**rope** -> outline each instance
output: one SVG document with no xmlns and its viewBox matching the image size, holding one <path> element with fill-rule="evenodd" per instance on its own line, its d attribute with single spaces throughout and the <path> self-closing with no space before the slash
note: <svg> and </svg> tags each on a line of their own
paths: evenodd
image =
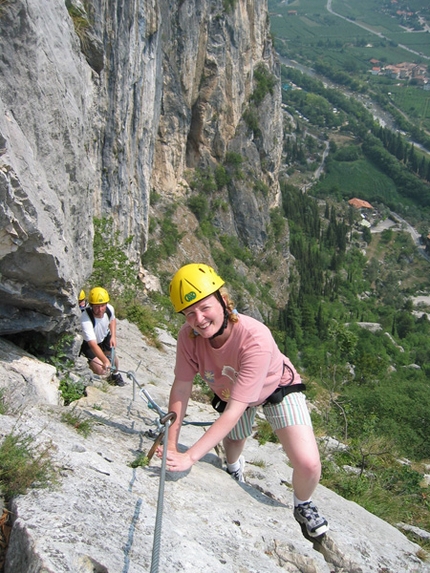
<svg viewBox="0 0 430 573">
<path fill-rule="evenodd" d="M 176 418 L 176 414 L 170 411 L 167 415 L 160 419 L 160 424 L 163 424 L 165 428 L 164 433 L 164 444 L 161 469 L 157 507 L 156 520 L 154 532 L 153 546 L 151 566 L 150 573 L 158 573 L 161 538 L 162 516 L 163 508 L 166 465 L 168 434 L 170 424 L 174 422 Z"/>
</svg>

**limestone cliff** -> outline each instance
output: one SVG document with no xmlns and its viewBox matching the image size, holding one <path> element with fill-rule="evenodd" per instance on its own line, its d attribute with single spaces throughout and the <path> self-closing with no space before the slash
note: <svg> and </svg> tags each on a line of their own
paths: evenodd
<svg viewBox="0 0 430 573">
<path fill-rule="evenodd" d="M 277 174 L 281 155 L 282 134 L 279 81 L 253 108 L 259 119 L 258 131 L 244 121 L 255 86 L 255 72 L 259 66 L 276 79 L 278 72 L 270 40 L 266 0 L 127 0 L 94 0 L 85 3 L 78 0 L 18 0 L 2 2 L 0 18 L 0 229 L 0 270 L 1 276 L 0 335 L 27 331 L 64 332 L 74 320 L 76 295 L 92 268 L 93 217 L 111 216 L 122 237 L 133 237 L 129 255 L 137 260 L 146 248 L 150 188 L 164 195 L 181 195 L 184 172 L 192 167 L 213 165 L 224 160 L 228 150 L 242 155 L 248 182 L 234 177 L 228 192 L 229 215 L 218 216 L 218 224 L 237 234 L 247 245 L 260 250 L 266 241 L 270 207 L 278 201 Z M 263 181 L 269 193 L 261 200 L 249 187 L 249 180 Z"/>
</svg>

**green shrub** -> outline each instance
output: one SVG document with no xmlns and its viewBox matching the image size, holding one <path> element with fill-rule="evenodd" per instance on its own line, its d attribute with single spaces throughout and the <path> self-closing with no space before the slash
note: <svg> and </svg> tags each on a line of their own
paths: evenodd
<svg viewBox="0 0 430 573">
<path fill-rule="evenodd" d="M 146 467 L 149 465 L 149 461 L 146 453 L 142 452 L 139 452 L 137 456 L 129 465 L 132 468 L 142 467 Z"/>
<path fill-rule="evenodd" d="M 243 118 L 247 126 L 253 133 L 255 137 L 261 136 L 261 131 L 259 127 L 258 116 L 256 108 L 252 106 L 247 108 L 243 114 Z"/>
<path fill-rule="evenodd" d="M 236 152 L 227 152 L 225 158 L 225 164 L 226 164 L 233 167 L 238 168 L 243 164 L 244 159 L 243 159 L 242 155 Z"/>
<path fill-rule="evenodd" d="M 192 211 L 199 221 L 201 221 L 207 216 L 208 212 L 209 206 L 208 202 L 206 198 L 203 194 L 198 194 L 197 196 L 193 196 L 188 199 L 187 204 L 191 211 Z"/>
<path fill-rule="evenodd" d="M 193 175 L 192 179 L 190 183 L 190 188 L 198 191 L 205 194 L 210 195 L 217 190 L 217 184 L 215 179 L 214 174 L 210 168 L 206 169 L 196 168 Z"/>
<path fill-rule="evenodd" d="M 286 226 L 286 220 L 283 216 L 280 207 L 276 207 L 270 210 L 271 227 L 274 237 L 277 241 L 284 234 Z"/>
<path fill-rule="evenodd" d="M 126 318 L 138 326 L 139 330 L 153 342 L 158 347 L 156 328 L 158 324 L 153 312 L 149 307 L 137 304 L 130 304 L 125 310 Z"/>
<path fill-rule="evenodd" d="M 230 178 L 224 166 L 222 165 L 217 165 L 214 172 L 215 180 L 217 187 L 218 190 L 220 190 L 225 186 L 229 184 Z"/>
<path fill-rule="evenodd" d="M 261 193 L 264 198 L 267 198 L 269 194 L 269 186 L 262 181 L 258 180 L 254 183 L 254 191 L 257 193 Z"/>
<path fill-rule="evenodd" d="M 30 488 L 43 488 L 56 482 L 56 470 L 51 457 L 51 452 L 53 447 L 52 443 L 39 446 L 35 444 L 35 438 L 28 434 L 21 434 L 11 433 L 6 435 L 0 446 L 0 488 L 4 496 L 8 500 L 17 495 L 22 495 L 27 493 Z"/>
<path fill-rule="evenodd" d="M 182 237 L 182 233 L 179 233 L 177 225 L 173 222 L 172 218 L 173 212 L 169 211 L 165 215 L 162 220 L 157 222 L 160 228 L 160 238 L 154 239 L 150 239 L 148 242 L 147 249 L 142 256 L 142 263 L 147 267 L 156 270 L 159 262 L 168 258 L 176 253 L 177 247 Z"/>
<path fill-rule="evenodd" d="M 254 261 L 254 257 L 251 251 L 246 247 L 241 246 L 240 242 L 236 236 L 222 235 L 220 237 L 220 241 L 225 250 L 231 255 L 245 263 L 248 266 L 252 265 Z"/>
<path fill-rule="evenodd" d="M 84 46 L 88 43 L 87 34 L 90 27 L 90 23 L 88 17 L 84 11 L 79 9 L 75 6 L 71 4 L 68 4 L 67 7 L 68 12 L 73 22 L 74 28 L 76 33 L 80 40 L 82 45 Z"/>
<path fill-rule="evenodd" d="M 160 200 L 161 198 L 161 194 L 156 191 L 155 189 L 151 189 L 150 194 L 150 205 L 153 206 L 157 204 Z"/>
<path fill-rule="evenodd" d="M 244 163 L 244 159 L 240 153 L 234 152 L 227 152 L 225 158 L 225 163 L 231 170 L 232 176 L 239 180 L 244 180 L 244 174 L 241 168 L 242 164 Z"/>
<path fill-rule="evenodd" d="M 77 432 L 87 438 L 91 433 L 93 424 L 91 420 L 83 418 L 82 414 L 75 411 L 75 407 L 71 410 L 63 413 L 61 417 L 61 421 L 68 424 L 75 428 Z"/>
<path fill-rule="evenodd" d="M 273 89 L 277 82 L 276 77 L 263 65 L 261 64 L 255 69 L 254 76 L 255 87 L 250 99 L 258 106 L 263 100 L 268 93 L 273 94 Z"/>
<path fill-rule="evenodd" d="M 60 381 L 59 388 L 65 406 L 68 406 L 70 403 L 79 399 L 86 395 L 86 386 L 83 380 L 76 381 L 72 380 L 69 375 L 65 375 Z"/>
<path fill-rule="evenodd" d="M 339 149 L 336 153 L 335 153 L 333 157 L 336 161 L 345 162 L 350 162 L 358 160 L 361 156 L 361 152 L 358 146 L 349 145 Z"/>
<path fill-rule="evenodd" d="M 205 237 L 209 239 L 213 238 L 216 236 L 216 232 L 214 227 L 212 223 L 208 220 L 206 219 L 200 222 L 200 228 L 199 226 L 201 237 Z"/>
<path fill-rule="evenodd" d="M 100 219 L 94 218 L 94 228 L 95 232 L 93 244 L 94 254 L 94 259 L 93 270 L 90 282 L 93 286 L 102 286 L 107 289 L 111 296 L 120 295 L 117 285 L 122 285 L 127 286 L 126 294 L 130 299 L 134 297 L 136 292 L 137 288 L 141 286 L 137 278 L 138 274 L 138 265 L 130 261 L 127 254 L 128 246 L 132 240 L 132 236 L 125 240 L 121 240 L 119 231 L 114 231 L 112 218 L 104 218 Z"/>
</svg>

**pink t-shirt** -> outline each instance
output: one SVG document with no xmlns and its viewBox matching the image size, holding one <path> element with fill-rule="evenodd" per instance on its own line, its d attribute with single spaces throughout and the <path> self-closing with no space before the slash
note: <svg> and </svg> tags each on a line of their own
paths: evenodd
<svg viewBox="0 0 430 573">
<path fill-rule="evenodd" d="M 213 348 L 208 340 L 201 337 L 190 338 L 190 325 L 186 324 L 181 328 L 178 338 L 175 373 L 177 381 L 191 381 L 198 372 L 215 394 L 224 401 L 228 401 L 230 397 L 238 401 L 254 406 L 261 404 L 271 395 L 278 386 L 301 383 L 300 377 L 289 359 L 281 353 L 269 329 L 263 324 L 255 319 L 239 313 L 239 321 L 234 323 L 231 335 L 221 348 Z"/>
</svg>

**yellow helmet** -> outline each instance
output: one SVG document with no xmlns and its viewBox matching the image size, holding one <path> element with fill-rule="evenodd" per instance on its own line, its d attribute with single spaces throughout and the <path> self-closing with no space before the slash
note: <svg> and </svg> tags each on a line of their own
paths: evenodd
<svg viewBox="0 0 430 573">
<path fill-rule="evenodd" d="M 103 304 L 109 302 L 109 297 L 108 293 L 104 288 L 100 287 L 96 287 L 92 289 L 91 290 L 89 294 L 89 303 L 92 304 Z"/>
<path fill-rule="evenodd" d="M 79 294 L 79 296 L 78 300 L 81 301 L 85 300 L 86 296 L 86 294 L 84 290 L 81 290 Z"/>
<path fill-rule="evenodd" d="M 223 279 L 209 266 L 205 264 L 196 264 L 192 263 L 184 266 L 179 269 L 174 276 L 170 284 L 170 298 L 176 312 L 180 312 L 192 305 L 217 291 L 224 283 Z"/>
</svg>

